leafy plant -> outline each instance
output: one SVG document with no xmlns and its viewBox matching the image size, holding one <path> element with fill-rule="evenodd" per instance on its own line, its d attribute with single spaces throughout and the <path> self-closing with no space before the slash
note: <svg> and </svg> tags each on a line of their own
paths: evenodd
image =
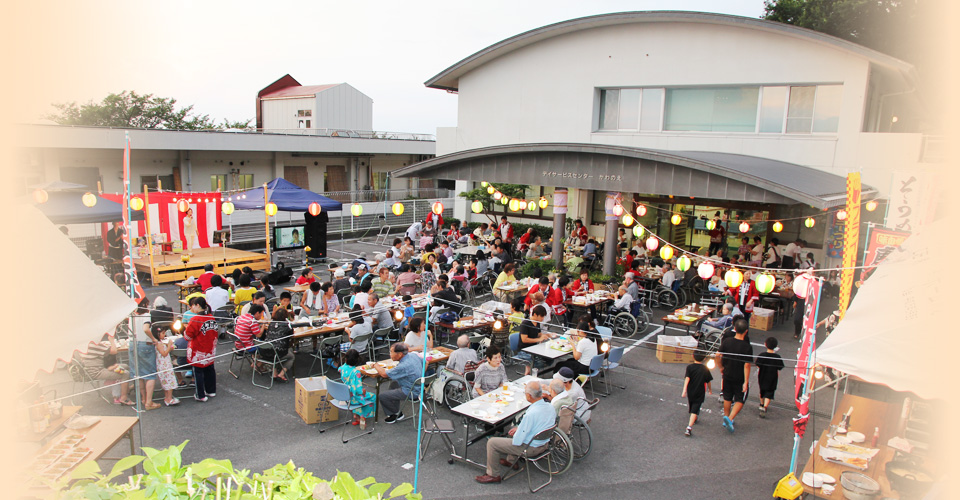
<svg viewBox="0 0 960 500">
<path fill-rule="evenodd" d="M 88 461 L 81 464 L 67 477 L 52 485 L 60 499 L 135 500 L 169 500 L 215 498 L 246 500 L 268 498 L 276 500 L 353 500 L 394 499 L 421 500 L 422 496 L 408 483 L 403 483 L 391 489 L 391 483 L 379 483 L 372 476 L 356 482 L 349 473 L 341 471 L 330 481 L 323 480 L 289 462 L 277 465 L 261 473 L 251 474 L 249 470 L 236 470 L 230 461 L 209 458 L 187 466 L 182 463 L 182 452 L 188 441 L 160 450 L 144 447 L 145 456 L 132 455 L 119 460 L 109 474 L 103 475 L 96 461 Z M 130 475 L 125 483 L 112 482 L 118 477 L 141 463 L 145 473 Z"/>
</svg>

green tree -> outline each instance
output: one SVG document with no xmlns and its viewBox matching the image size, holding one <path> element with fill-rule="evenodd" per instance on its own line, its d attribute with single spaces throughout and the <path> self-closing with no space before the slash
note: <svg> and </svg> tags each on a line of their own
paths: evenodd
<svg viewBox="0 0 960 500">
<path fill-rule="evenodd" d="M 484 206 L 484 213 L 492 220 L 498 214 L 510 215 L 506 206 L 495 200 L 492 194 L 488 193 L 487 188 L 483 187 L 479 187 L 470 191 L 459 193 L 461 197 L 465 198 L 471 203 L 474 201 L 481 201 Z M 508 198 L 514 198 L 525 199 L 528 185 L 508 184 L 499 184 L 494 187 Z"/>
<path fill-rule="evenodd" d="M 152 128 L 182 130 L 197 130 L 227 128 L 248 128 L 251 120 L 232 122 L 225 120 L 219 127 L 207 114 L 199 115 L 194 113 L 192 105 L 178 108 L 176 99 L 160 97 L 149 94 L 139 94 L 133 91 L 124 91 L 118 94 L 112 92 L 99 103 L 91 101 L 85 104 L 78 104 L 74 102 L 52 104 L 58 111 L 45 117 L 59 124 L 70 125 L 103 126 L 138 128 Z"/>
</svg>

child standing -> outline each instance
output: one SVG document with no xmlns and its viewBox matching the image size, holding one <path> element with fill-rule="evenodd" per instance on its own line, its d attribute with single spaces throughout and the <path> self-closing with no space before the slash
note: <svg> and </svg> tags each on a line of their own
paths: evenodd
<svg viewBox="0 0 960 500">
<path fill-rule="evenodd" d="M 173 396 L 173 390 L 178 387 L 177 379 L 173 371 L 173 367 L 170 355 L 174 347 L 173 340 L 166 337 L 164 331 L 158 331 L 158 340 L 155 346 L 157 351 L 157 355 L 156 362 L 159 380 L 164 391 L 164 404 L 167 406 L 174 406 L 180 404 L 179 400 Z"/>
<path fill-rule="evenodd" d="M 683 390 L 680 397 L 687 397 L 688 401 L 689 415 L 688 425 L 684 433 L 688 437 L 692 435 L 692 427 L 696 422 L 707 391 L 712 395 L 712 387 L 710 383 L 713 379 L 712 375 L 707 367 L 702 364 L 706 354 L 697 351 L 694 355 L 694 363 L 689 364 L 686 368 Z"/>
<path fill-rule="evenodd" d="M 782 358 L 775 352 L 778 345 L 777 339 L 773 337 L 768 337 L 765 342 L 766 352 L 760 353 L 756 358 L 755 363 L 758 368 L 758 381 L 760 389 L 760 396 L 761 402 L 759 408 L 759 417 L 765 418 L 768 405 L 774 397 L 778 382 L 778 372 L 785 367 Z"/>
<path fill-rule="evenodd" d="M 410 320 L 413 316 L 415 312 L 415 308 L 412 302 L 412 296 L 408 295 L 403 295 L 401 300 L 403 306 L 404 304 L 403 319 L 400 326 L 403 330 L 408 325 Z"/>
</svg>

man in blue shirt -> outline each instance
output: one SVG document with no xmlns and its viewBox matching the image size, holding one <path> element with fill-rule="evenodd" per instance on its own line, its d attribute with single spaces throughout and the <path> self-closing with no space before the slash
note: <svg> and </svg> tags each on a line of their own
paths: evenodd
<svg viewBox="0 0 960 500">
<path fill-rule="evenodd" d="M 589 261 L 593 261 L 596 257 L 597 248 L 595 240 L 592 238 L 590 238 L 583 248 L 582 252 L 582 256 L 584 260 Z"/>
<path fill-rule="evenodd" d="M 390 354 L 391 360 L 398 362 L 397 366 L 388 372 L 379 364 L 374 365 L 380 377 L 390 378 L 393 382 L 391 389 L 380 393 L 380 403 L 386 416 L 384 423 L 391 424 L 403 418 L 400 406 L 410 392 L 415 382 L 420 376 L 422 372 L 422 358 L 409 355 L 409 348 L 405 343 L 399 342 L 391 346 Z"/>
<path fill-rule="evenodd" d="M 538 434 L 556 424 L 557 413 L 552 405 L 544 400 L 540 380 L 535 380 L 528 383 L 525 388 L 525 395 L 528 402 L 532 403 L 527 409 L 518 427 L 512 429 L 507 433 L 513 438 L 499 437 L 489 438 L 487 442 L 487 457 L 486 474 L 475 478 L 478 483 L 498 483 L 503 481 L 496 463 L 508 468 L 513 467 L 525 444 L 530 443 L 528 450 L 530 454 L 536 454 L 542 452 L 548 444 L 549 439 L 537 440 L 532 439 Z"/>
<path fill-rule="evenodd" d="M 719 333 L 733 324 L 733 306 L 726 302 L 722 307 L 722 316 L 715 321 L 705 321 L 700 330 L 700 333 Z"/>
</svg>

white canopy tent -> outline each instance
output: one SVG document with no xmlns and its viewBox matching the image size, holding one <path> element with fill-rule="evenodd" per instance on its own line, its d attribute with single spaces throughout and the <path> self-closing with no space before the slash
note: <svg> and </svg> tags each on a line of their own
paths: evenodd
<svg viewBox="0 0 960 500">
<path fill-rule="evenodd" d="M 841 371 L 869 382 L 888 386 L 897 391 L 909 391 L 924 399 L 944 399 L 955 391 L 956 384 L 952 377 L 945 376 L 945 368 L 954 364 L 956 356 L 955 325 L 956 300 L 954 279 L 949 270 L 953 260 L 947 242 L 937 241 L 937 237 L 953 233 L 945 219 L 926 225 L 902 244 L 900 250 L 889 255 L 861 287 L 842 321 L 817 350 L 815 362 Z"/>
<path fill-rule="evenodd" d="M 52 370 L 57 360 L 69 360 L 76 350 L 86 351 L 90 342 L 99 340 L 104 333 L 110 332 L 135 309 L 135 302 L 118 287 L 74 244 L 35 207 L 27 205 L 15 206 L 10 216 L 13 234 L 22 235 L 26 245 L 11 267 L 8 284 L 15 283 L 20 287 L 18 295 L 26 302 L 39 306 L 44 303 L 49 314 L 30 320 L 24 326 L 26 338 L 37 348 L 18 349 L 18 365 L 28 379 L 40 369 Z"/>
</svg>

